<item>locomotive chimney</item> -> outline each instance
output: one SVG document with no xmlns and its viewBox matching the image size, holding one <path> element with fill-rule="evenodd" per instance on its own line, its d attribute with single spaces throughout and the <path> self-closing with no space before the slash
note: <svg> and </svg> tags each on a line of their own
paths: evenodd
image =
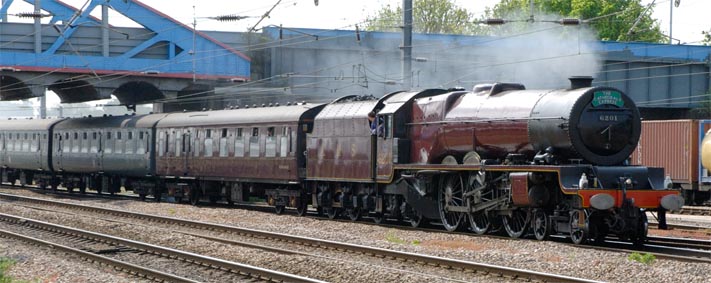
<svg viewBox="0 0 711 283">
<path fill-rule="evenodd" d="M 593 79 L 593 77 L 589 76 L 574 76 L 569 78 L 569 79 L 571 83 L 571 89 L 576 89 L 580 88 L 591 87 Z"/>
</svg>

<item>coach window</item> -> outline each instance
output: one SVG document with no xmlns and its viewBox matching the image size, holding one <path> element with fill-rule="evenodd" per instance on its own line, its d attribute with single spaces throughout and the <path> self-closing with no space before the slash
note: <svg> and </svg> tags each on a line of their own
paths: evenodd
<svg viewBox="0 0 711 283">
<path fill-rule="evenodd" d="M 125 153 L 128 154 L 132 154 L 134 153 L 135 145 L 135 139 L 133 139 L 133 132 L 129 130 L 126 134 L 125 147 Z"/>
<path fill-rule="evenodd" d="M 62 145 L 63 147 L 62 139 L 62 135 L 58 133 L 55 134 L 55 138 L 54 140 L 56 152 L 58 152 L 58 153 L 62 151 Z"/>
<path fill-rule="evenodd" d="M 10 151 L 14 151 L 14 143 L 13 136 L 12 134 L 8 134 L 8 146 L 9 144 L 8 149 Z"/>
<path fill-rule="evenodd" d="M 291 151 L 291 128 L 289 127 L 284 127 L 280 139 L 280 157 L 287 157 Z"/>
<path fill-rule="evenodd" d="M 80 143 L 79 136 L 77 132 L 73 132 L 75 133 L 72 133 L 72 148 L 71 152 L 74 153 L 78 153 L 80 150 Z"/>
<path fill-rule="evenodd" d="M 195 157 L 200 157 L 201 150 L 203 149 L 203 143 L 201 142 L 204 136 L 205 132 L 198 129 L 195 129 L 193 134 L 192 132 L 189 138 L 190 138 L 190 144 L 195 145 L 192 149 L 193 155 Z"/>
<path fill-rule="evenodd" d="M 226 157 L 228 156 L 227 139 L 227 132 L 228 132 L 226 128 L 222 128 L 221 131 L 219 143 L 219 157 Z"/>
<path fill-rule="evenodd" d="M 118 131 L 115 133 L 114 148 L 114 152 L 118 154 L 122 154 L 123 152 L 124 144 L 122 132 Z"/>
<path fill-rule="evenodd" d="M 252 130 L 252 134 L 249 139 L 249 156 L 252 157 L 259 157 L 260 155 L 259 128 L 255 127 Z"/>
<path fill-rule="evenodd" d="M 277 154 L 276 149 L 275 127 L 271 127 L 267 128 L 267 135 L 265 143 L 265 156 L 268 157 L 276 157 Z"/>
<path fill-rule="evenodd" d="M 88 144 L 87 134 L 88 133 L 84 132 L 80 135 L 79 139 L 80 143 L 80 152 L 83 153 L 87 153 L 89 145 Z"/>
<path fill-rule="evenodd" d="M 138 133 L 138 138 L 136 150 L 136 154 L 141 154 L 145 153 L 145 149 L 144 138 L 144 132 L 140 131 Z"/>
<path fill-rule="evenodd" d="M 236 131 L 234 156 L 237 157 L 244 157 L 245 151 L 244 141 L 243 130 L 242 128 L 237 128 Z"/>
<path fill-rule="evenodd" d="M 174 141 L 175 156 L 178 157 L 182 155 L 180 154 L 185 154 L 185 152 L 182 145 L 185 141 L 185 135 L 183 135 L 181 130 L 175 130 L 177 131 L 173 131 Z"/>
<path fill-rule="evenodd" d="M 30 152 L 35 152 L 38 150 L 39 144 L 38 134 L 37 133 L 33 133 L 32 135 L 32 139 L 30 145 Z"/>
<path fill-rule="evenodd" d="M 12 146 L 11 146 L 13 151 L 17 151 L 21 150 L 21 142 L 19 139 L 19 134 L 10 134 L 10 138 L 12 141 Z"/>
<path fill-rule="evenodd" d="M 204 149 L 204 156 L 207 157 L 211 157 L 214 155 L 213 151 L 213 147 L 212 130 L 208 128 L 205 132 Z"/>
<path fill-rule="evenodd" d="M 158 143 L 158 147 L 157 152 L 158 150 L 158 155 L 162 157 L 168 150 L 168 143 L 166 142 L 168 133 L 166 132 L 161 131 L 160 133 L 159 131 Z"/>
<path fill-rule="evenodd" d="M 71 146 L 72 144 L 70 139 L 69 138 L 69 133 L 64 133 L 63 143 L 62 150 L 65 154 L 66 153 L 70 152 Z"/>
<path fill-rule="evenodd" d="M 26 133 L 24 133 L 22 141 L 22 151 L 27 152 L 29 151 L 29 143 L 28 134 Z"/>
<path fill-rule="evenodd" d="M 185 131 L 178 130 L 176 133 L 176 140 L 180 140 L 180 144 L 176 143 L 177 148 L 176 149 L 176 156 L 180 156 L 181 154 L 187 156 L 189 156 L 190 148 L 190 138 L 189 131 L 185 130 Z"/>
<path fill-rule="evenodd" d="M 0 148 L 3 150 L 6 150 L 6 147 L 5 134 L 0 134 L 0 138 L 1 146 Z"/>
<path fill-rule="evenodd" d="M 97 132 L 93 132 L 91 133 L 90 148 L 90 152 L 93 153 L 98 153 L 99 150 L 98 145 L 99 147 L 99 142 L 97 138 L 98 136 Z"/>
<path fill-rule="evenodd" d="M 104 133 L 105 138 L 104 141 L 104 150 L 103 148 L 104 153 L 113 153 L 113 145 L 112 134 L 110 131 L 106 131 L 108 132 Z"/>
</svg>

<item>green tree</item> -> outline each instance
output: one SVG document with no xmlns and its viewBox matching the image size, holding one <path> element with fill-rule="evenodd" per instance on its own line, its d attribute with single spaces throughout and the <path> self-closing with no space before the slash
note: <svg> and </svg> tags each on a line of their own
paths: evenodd
<svg viewBox="0 0 711 283">
<path fill-rule="evenodd" d="M 474 22 L 474 16 L 465 9 L 461 8 L 454 4 L 452 0 L 413 0 L 413 32 L 422 33 L 468 34 L 476 34 L 479 28 Z M 399 31 L 402 24 L 402 6 L 394 7 L 387 5 L 380 9 L 375 16 L 369 17 L 366 21 L 366 30 L 375 31 Z"/>
<path fill-rule="evenodd" d="M 698 104 L 698 106 L 692 109 L 690 118 L 697 119 L 709 119 L 711 116 L 711 92 L 707 92 L 704 97 L 704 100 L 700 101 Z"/>
<path fill-rule="evenodd" d="M 704 34 L 704 39 L 702 40 L 702 44 L 705 45 L 711 45 L 711 30 L 707 31 L 702 31 L 703 36 Z"/>
<path fill-rule="evenodd" d="M 596 1 L 584 0 L 534 0 L 534 14 L 553 14 L 568 18 L 576 18 L 587 20 L 597 33 L 599 38 L 603 40 L 626 41 L 636 41 L 662 43 L 669 39 L 660 31 L 659 21 L 651 17 L 651 10 L 641 4 L 641 0 L 600 0 Z M 508 20 L 516 20 L 509 17 L 515 17 L 527 19 L 530 12 L 530 0 L 503 0 L 492 9 L 488 9 L 484 18 L 502 18 Z"/>
</svg>

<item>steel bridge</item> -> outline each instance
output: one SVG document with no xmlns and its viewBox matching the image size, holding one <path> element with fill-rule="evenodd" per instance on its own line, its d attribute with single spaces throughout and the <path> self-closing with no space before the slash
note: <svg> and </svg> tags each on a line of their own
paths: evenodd
<svg viewBox="0 0 711 283">
<path fill-rule="evenodd" d="M 109 98 L 112 94 L 124 105 L 133 105 L 177 96 L 182 92 L 204 91 L 217 82 L 242 82 L 250 79 L 250 57 L 136 0 L 111 1 L 107 0 L 91 0 L 83 7 L 79 9 L 58 0 L 23 0 L 34 5 L 34 10 L 12 15 L 17 17 L 33 19 L 34 23 L 14 23 L 8 21 L 8 10 L 15 0 L 3 0 L 0 10 L 0 100 L 18 100 L 36 97 L 43 97 L 48 89 L 56 93 L 63 103 L 74 103 Z M 116 27 L 110 24 L 109 9 L 117 12 L 139 24 L 142 28 Z M 101 12 L 101 19 L 90 15 L 96 10 Z M 43 18 L 50 18 L 49 23 L 42 23 Z"/>
</svg>

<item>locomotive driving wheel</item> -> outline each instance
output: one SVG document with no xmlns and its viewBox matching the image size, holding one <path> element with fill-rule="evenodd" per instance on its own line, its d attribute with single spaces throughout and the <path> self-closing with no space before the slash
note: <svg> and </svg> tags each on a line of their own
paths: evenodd
<svg viewBox="0 0 711 283">
<path fill-rule="evenodd" d="M 583 227 L 580 227 L 579 223 L 581 216 L 582 210 L 573 210 L 570 216 L 570 233 L 571 239 L 574 244 L 580 244 L 584 242 L 588 236 Z"/>
<path fill-rule="evenodd" d="M 458 174 L 454 174 L 450 176 L 443 177 L 438 199 L 441 220 L 442 224 L 447 231 L 454 231 L 458 228 L 463 218 L 464 213 L 454 211 L 450 211 L 450 208 L 461 207 L 464 205 L 463 192 L 463 184 L 461 176 Z"/>
<path fill-rule="evenodd" d="M 537 240 L 546 240 L 550 236 L 551 230 L 551 222 L 549 217 L 544 210 L 540 209 L 536 209 L 533 213 L 533 219 L 532 226 L 534 234 Z"/>
<path fill-rule="evenodd" d="M 413 211 L 411 216 L 409 217 L 408 221 L 413 228 L 418 228 L 422 227 L 425 221 L 424 215 L 423 217 L 422 214 L 416 211 Z"/>
<path fill-rule="evenodd" d="M 505 229 L 508 235 L 512 238 L 520 238 L 525 232 L 530 220 L 530 214 L 528 210 L 524 209 L 514 209 L 510 215 L 505 215 L 502 220 Z"/>
<path fill-rule="evenodd" d="M 645 212 L 643 211 L 642 211 L 636 225 L 636 230 L 632 238 L 632 241 L 634 245 L 639 246 L 643 245 L 646 240 L 647 240 L 648 228 L 648 220 Z"/>
<path fill-rule="evenodd" d="M 487 188 L 486 177 L 486 173 L 480 170 L 481 171 L 472 172 L 468 174 L 466 189 L 464 194 L 472 206 L 488 201 L 491 197 L 488 195 L 492 192 Z M 468 221 L 470 225 L 470 229 L 475 233 L 480 235 L 485 233 L 490 229 L 491 224 L 487 210 L 481 210 L 468 213 L 467 214 Z M 481 160 L 480 156 L 476 151 L 471 151 L 466 154 L 463 159 L 463 164 L 468 165 L 481 165 Z"/>
<path fill-rule="evenodd" d="M 473 212 L 468 214 L 468 218 L 470 225 L 471 230 L 475 233 L 481 235 L 486 233 L 489 229 L 491 225 L 487 211 L 482 210 L 482 211 Z"/>
</svg>

